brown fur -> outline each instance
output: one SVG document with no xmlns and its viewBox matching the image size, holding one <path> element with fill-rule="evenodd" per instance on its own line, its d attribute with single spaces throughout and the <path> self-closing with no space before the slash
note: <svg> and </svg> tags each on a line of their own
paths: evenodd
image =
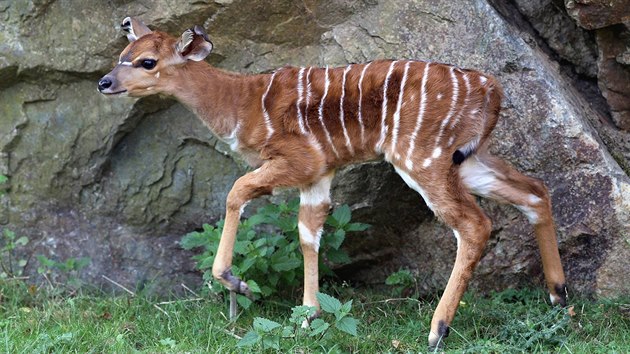
<svg viewBox="0 0 630 354">
<path fill-rule="evenodd" d="M 160 93 L 175 97 L 194 112 L 219 138 L 227 140 L 256 170 L 238 179 L 228 196 L 225 226 L 213 270 L 214 276 L 230 289 L 243 292 L 243 282 L 225 278 L 231 266 L 233 247 L 241 209 L 247 202 L 278 187 L 299 187 L 303 193 L 321 193 L 321 205 L 301 205 L 299 219 L 311 235 L 300 235 L 305 261 L 305 304 L 317 305 L 317 250 L 311 237 L 322 227 L 329 207 L 328 183 L 337 168 L 355 162 L 383 158 L 392 163 L 410 186 L 420 192 L 438 217 L 455 230 L 458 240 L 457 258 L 450 279 L 432 320 L 429 344 L 435 347 L 445 335 L 491 232 L 491 222 L 477 204 L 472 193 L 517 206 L 526 213 L 534 225 L 543 260 L 545 275 L 553 300 L 562 302 L 558 289 L 564 289 L 564 277 L 557 248 L 548 192 L 542 183 L 521 174 L 499 159 L 487 154 L 486 141 L 497 122 L 502 96 L 500 86 L 494 78 L 473 70 L 455 68 L 445 64 L 401 60 L 395 63 L 388 80 L 387 73 L 393 61 L 383 60 L 371 62 L 358 91 L 362 73 L 367 64 L 354 64 L 349 68 L 343 85 L 344 68 L 305 68 L 300 82 L 300 68 L 288 67 L 278 69 L 274 74 L 242 75 L 224 72 L 204 62 L 186 60 L 187 52 L 211 48 L 202 35 L 197 34 L 185 53 L 175 53 L 177 39 L 160 32 L 150 32 L 129 45 L 119 57 L 132 65 L 118 65 L 107 77 L 114 83 L 105 93 L 127 92 L 131 97 Z M 147 58 L 158 59 L 157 66 L 150 71 L 139 66 Z M 417 135 L 413 136 L 417 126 L 421 101 L 426 108 Z M 399 97 L 402 97 L 399 120 L 395 122 Z M 468 160 L 454 162 L 456 152 L 463 158 L 472 154 Z M 301 133 L 299 117 L 301 113 L 306 134 Z M 383 127 L 383 104 L 386 97 L 387 103 Z M 406 80 L 402 86 L 407 63 L 409 67 Z M 326 72 L 330 84 L 326 93 Z M 302 99 L 297 91 L 302 86 Z M 422 99 L 423 79 L 426 83 Z"/>
</svg>

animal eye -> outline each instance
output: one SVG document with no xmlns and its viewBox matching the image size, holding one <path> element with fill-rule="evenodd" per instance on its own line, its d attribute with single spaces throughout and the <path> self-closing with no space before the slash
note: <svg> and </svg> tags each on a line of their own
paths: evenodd
<svg viewBox="0 0 630 354">
<path fill-rule="evenodd" d="M 157 61 L 153 59 L 146 59 L 141 62 L 141 66 L 145 69 L 149 70 L 153 69 L 156 65 Z"/>
</svg>

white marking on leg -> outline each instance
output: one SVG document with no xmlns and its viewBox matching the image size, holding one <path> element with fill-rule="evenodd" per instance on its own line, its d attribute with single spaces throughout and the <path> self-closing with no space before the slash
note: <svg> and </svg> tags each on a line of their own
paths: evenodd
<svg viewBox="0 0 630 354">
<path fill-rule="evenodd" d="M 539 216 L 535 209 L 529 206 L 523 205 L 514 205 L 517 209 L 521 211 L 527 218 L 530 224 L 534 225 L 537 224 L 538 220 L 539 220 Z"/>
<path fill-rule="evenodd" d="M 430 63 L 425 63 L 425 66 L 421 83 L 420 101 L 417 119 L 415 127 L 413 131 L 409 140 L 409 147 L 407 152 L 406 163 L 406 167 L 411 171 L 413 167 L 413 162 L 412 160 L 415 147 L 415 141 L 422 124 L 423 118 L 425 112 L 426 104 L 426 84 L 429 73 L 429 69 Z"/>
<path fill-rule="evenodd" d="M 429 208 L 434 212 L 434 207 L 429 198 L 427 194 L 413 178 L 406 172 L 395 166 L 394 165 L 395 170 L 402 178 L 408 186 L 420 194 Z"/>
<path fill-rule="evenodd" d="M 535 205 L 541 202 L 542 200 L 542 199 L 535 195 L 531 194 L 528 196 L 528 200 L 531 205 Z"/>
<path fill-rule="evenodd" d="M 346 78 L 347 74 L 351 68 L 352 65 L 348 65 L 344 71 L 342 81 L 342 93 L 340 99 L 340 119 L 343 130 L 344 136 L 346 141 L 346 145 L 351 155 L 354 155 L 354 151 L 345 125 L 344 110 L 344 106 L 343 106 L 345 94 L 345 88 Z"/>
<path fill-rule="evenodd" d="M 296 103 L 298 122 L 300 130 L 300 132 L 304 135 L 307 133 L 303 122 L 304 118 L 300 106 L 303 100 L 303 79 L 305 68 L 301 68 L 298 75 L 298 83 L 297 85 L 298 99 Z"/>
<path fill-rule="evenodd" d="M 389 81 L 393 71 L 395 64 L 399 61 L 393 61 L 390 65 L 384 82 L 383 91 L 382 115 L 381 120 L 381 130 L 380 137 L 375 147 L 375 151 L 379 153 L 382 152 L 382 146 L 385 140 L 388 129 L 386 122 L 387 110 L 387 105 L 388 101 L 387 94 Z"/>
<path fill-rule="evenodd" d="M 461 164 L 459 172 L 462 181 L 469 189 L 473 194 L 484 197 L 488 196 L 495 188 L 496 183 L 498 182 L 495 172 L 484 164 L 475 155 L 475 157 L 467 159 Z"/>
<path fill-rule="evenodd" d="M 327 140 L 331 147 L 333 152 L 338 159 L 339 155 L 335 147 L 330 134 L 325 125 L 323 117 L 323 110 L 325 101 L 330 83 L 329 75 L 328 73 L 330 68 L 326 67 L 325 72 L 325 83 L 324 92 L 320 102 L 319 109 L 318 114 L 319 112 L 319 120 Z"/>
<path fill-rule="evenodd" d="M 266 140 L 268 140 L 272 136 L 274 131 L 270 117 L 265 104 L 265 100 L 272 86 L 274 78 L 275 78 L 276 72 L 274 72 L 271 77 L 267 88 L 261 99 L 262 105 L 263 116 L 265 124 L 267 129 L 267 133 Z"/>
<path fill-rule="evenodd" d="M 400 88 L 396 111 L 395 111 L 393 119 L 394 122 L 392 136 L 392 140 L 390 148 L 391 148 L 391 153 L 394 154 L 396 148 L 399 128 L 400 120 L 400 115 L 403 102 L 404 98 L 404 89 L 408 75 L 409 68 L 411 62 L 408 61 L 405 66 L 404 72 Z"/>
<path fill-rule="evenodd" d="M 363 147 L 365 143 L 365 130 L 363 122 L 362 111 L 362 85 L 365 74 L 368 68 L 371 64 L 371 62 L 364 66 L 364 67 L 361 73 L 360 78 L 358 84 L 359 93 L 358 112 L 358 120 L 360 125 L 361 139 L 361 146 Z"/>
<path fill-rule="evenodd" d="M 247 201 L 240 207 L 239 212 L 239 218 L 243 213 L 245 208 L 250 202 L 250 200 Z"/>
<path fill-rule="evenodd" d="M 300 221 L 298 224 L 299 235 L 301 240 L 305 243 L 311 245 L 316 252 L 318 252 L 320 245 L 321 235 L 324 229 L 320 228 L 314 233 L 305 225 Z"/>
<path fill-rule="evenodd" d="M 459 249 L 461 241 L 461 237 L 458 231 L 453 229 L 454 235 L 456 239 L 457 243 L 457 248 Z"/>
<path fill-rule="evenodd" d="M 315 206 L 319 205 L 323 203 L 330 203 L 330 189 L 332 181 L 332 176 L 329 175 L 324 177 L 318 181 L 307 188 L 301 190 L 300 195 L 300 205 L 309 206 Z"/>
</svg>

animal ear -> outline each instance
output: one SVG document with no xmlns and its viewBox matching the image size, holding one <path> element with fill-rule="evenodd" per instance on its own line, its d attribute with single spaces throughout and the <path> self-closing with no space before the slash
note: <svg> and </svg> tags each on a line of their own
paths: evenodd
<svg viewBox="0 0 630 354">
<path fill-rule="evenodd" d="M 126 35 L 129 41 L 132 42 L 143 36 L 152 32 L 140 19 L 133 17 L 126 17 L 122 22 L 121 29 L 126 32 Z"/>
<path fill-rule="evenodd" d="M 197 25 L 192 28 L 185 30 L 176 44 L 176 52 L 185 60 L 199 61 L 203 60 L 209 55 L 213 48 L 213 45 L 203 28 Z"/>
</svg>

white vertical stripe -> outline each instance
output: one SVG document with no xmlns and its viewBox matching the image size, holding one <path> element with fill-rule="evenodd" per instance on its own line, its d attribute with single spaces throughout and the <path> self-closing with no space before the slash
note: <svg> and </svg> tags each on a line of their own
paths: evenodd
<svg viewBox="0 0 630 354">
<path fill-rule="evenodd" d="M 390 65 L 389 69 L 386 76 L 383 89 L 382 117 L 381 118 L 381 132 L 380 137 L 374 149 L 378 152 L 382 152 L 382 146 L 385 140 L 388 129 L 387 124 L 386 126 L 387 106 L 388 101 L 387 96 L 388 86 L 390 78 L 393 72 L 393 68 L 398 61 L 393 61 Z"/>
<path fill-rule="evenodd" d="M 408 75 L 409 68 L 411 62 L 408 61 L 405 66 L 404 72 L 400 88 L 396 111 L 395 111 L 393 119 L 394 121 L 391 146 L 391 153 L 394 154 L 396 147 L 399 128 L 401 110 L 404 97 L 404 89 Z"/>
<path fill-rule="evenodd" d="M 459 84 L 456 76 L 454 70 L 456 69 L 452 66 L 450 69 L 451 82 L 453 86 L 453 91 L 451 97 L 451 102 L 449 110 L 447 114 L 440 125 L 440 129 L 436 137 L 435 142 L 434 152 L 431 157 L 426 159 L 424 163 L 425 169 L 431 163 L 431 159 L 435 159 L 439 157 L 441 153 L 441 149 L 439 146 L 445 128 L 456 111 L 457 103 L 459 96 Z"/>
<path fill-rule="evenodd" d="M 466 90 L 466 94 L 463 105 L 459 112 L 451 123 L 449 128 L 452 129 L 455 127 L 464 114 L 469 102 L 470 95 L 471 91 L 471 87 L 469 78 L 466 72 L 461 72 L 465 85 Z M 452 136 L 448 144 L 449 148 L 451 146 L 454 140 Z"/>
<path fill-rule="evenodd" d="M 276 72 L 274 72 L 271 77 L 270 80 L 269 84 L 265 92 L 262 96 L 261 100 L 262 104 L 262 108 L 264 121 L 267 129 L 267 135 L 266 140 L 268 140 L 272 136 L 274 131 L 270 117 L 266 108 L 265 101 L 266 97 L 270 90 L 273 83 L 274 77 L 275 79 Z"/>
<path fill-rule="evenodd" d="M 309 67 L 309 68 L 306 74 L 306 90 L 307 88 L 306 97 L 306 105 L 304 115 L 304 124 L 306 128 L 306 129 L 310 131 L 310 128 L 308 122 L 308 114 L 310 102 L 312 95 L 310 77 L 312 67 Z"/>
<path fill-rule="evenodd" d="M 348 65 L 344 71 L 342 81 L 342 92 L 340 100 L 340 115 L 339 115 L 345 138 L 347 147 L 350 153 L 350 154 L 354 155 L 354 151 L 345 125 L 344 112 L 344 106 L 343 106 L 345 94 L 345 88 L 346 78 L 347 74 L 351 68 L 352 65 Z"/>
<path fill-rule="evenodd" d="M 365 130 L 363 122 L 362 113 L 362 85 L 365 74 L 368 68 L 371 64 L 371 62 L 364 66 L 364 67 L 360 76 L 359 82 L 358 85 L 359 92 L 358 115 L 358 120 L 360 125 L 361 139 L 361 143 L 363 147 L 365 143 Z"/>
<path fill-rule="evenodd" d="M 330 134 L 325 125 L 323 117 L 323 111 L 326 95 L 327 97 L 328 89 L 330 84 L 329 73 L 329 69 L 330 68 L 326 67 L 325 72 L 325 83 L 324 92 L 320 102 L 319 111 L 319 120 L 328 142 L 331 146 L 332 150 L 338 159 L 339 155 L 334 145 Z"/>
<path fill-rule="evenodd" d="M 302 67 L 299 72 L 298 77 L 297 89 L 298 95 L 298 99 L 296 105 L 297 111 L 297 115 L 299 127 L 302 134 L 306 134 L 306 130 L 305 129 L 303 120 L 304 120 L 302 112 L 300 106 L 303 100 L 303 77 L 305 69 L 305 68 Z"/>
<path fill-rule="evenodd" d="M 415 142 L 418 133 L 421 127 L 426 107 L 426 84 L 429 72 L 430 63 L 426 62 L 421 83 L 421 88 L 420 101 L 417 119 L 416 124 L 409 141 L 409 146 L 407 154 L 406 162 L 406 166 L 410 171 L 413 167 L 413 162 L 412 160 L 415 147 Z"/>
</svg>

